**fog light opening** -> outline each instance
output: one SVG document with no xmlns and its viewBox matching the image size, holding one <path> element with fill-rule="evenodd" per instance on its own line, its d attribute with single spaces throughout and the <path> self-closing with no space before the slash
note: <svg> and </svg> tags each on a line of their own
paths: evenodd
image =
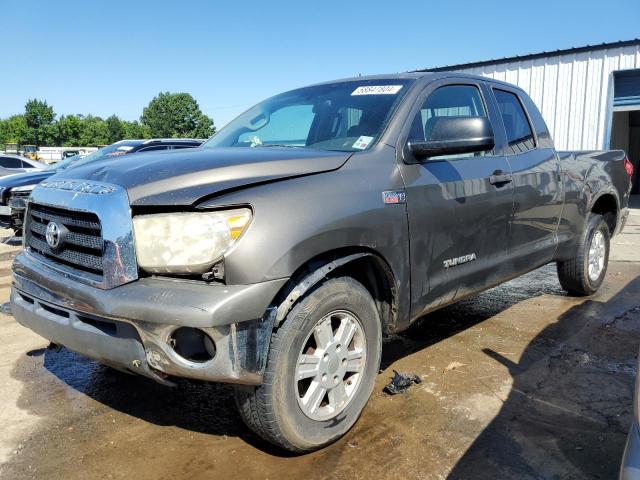
<svg viewBox="0 0 640 480">
<path fill-rule="evenodd" d="M 206 362 L 213 359 L 216 353 L 215 345 L 212 339 L 203 331 L 196 328 L 186 327 L 180 327 L 173 332 L 169 340 L 169 344 L 179 356 L 191 362 L 198 363 Z"/>
</svg>

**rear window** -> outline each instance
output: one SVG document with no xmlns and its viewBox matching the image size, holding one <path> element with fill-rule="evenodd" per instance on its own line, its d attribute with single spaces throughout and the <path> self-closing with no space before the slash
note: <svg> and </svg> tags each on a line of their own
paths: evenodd
<svg viewBox="0 0 640 480">
<path fill-rule="evenodd" d="M 498 89 L 494 89 L 495 96 L 505 129 L 508 145 L 509 154 L 516 154 L 530 150 L 535 148 L 535 141 L 532 129 L 519 98 L 513 93 Z"/>
</svg>

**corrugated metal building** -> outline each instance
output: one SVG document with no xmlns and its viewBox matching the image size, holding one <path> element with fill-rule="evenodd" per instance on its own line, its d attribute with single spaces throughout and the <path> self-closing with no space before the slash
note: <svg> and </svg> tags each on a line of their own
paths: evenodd
<svg viewBox="0 0 640 480">
<path fill-rule="evenodd" d="M 520 56 L 426 69 L 426 71 L 455 71 L 485 76 L 518 85 L 528 93 L 540 109 L 551 131 L 557 148 L 561 150 L 586 150 L 612 148 L 621 148 L 627 151 L 637 170 L 640 163 L 640 39 L 630 40 Z M 634 190 L 640 190 L 637 177 Z"/>
</svg>

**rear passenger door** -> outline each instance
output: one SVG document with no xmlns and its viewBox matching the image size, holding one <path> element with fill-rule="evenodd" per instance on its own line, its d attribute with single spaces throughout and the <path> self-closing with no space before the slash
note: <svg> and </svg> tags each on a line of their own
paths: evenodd
<svg viewBox="0 0 640 480">
<path fill-rule="evenodd" d="M 514 274 L 520 273 L 550 262 L 553 258 L 557 242 L 556 235 L 563 203 L 563 186 L 559 161 L 543 120 L 530 99 L 517 90 L 499 85 L 492 88 L 505 132 L 507 142 L 506 153 L 511 167 L 514 189 L 514 210 L 509 239 L 509 262 Z"/>
<path fill-rule="evenodd" d="M 504 143 L 503 129 L 494 127 L 495 148 L 489 151 L 451 156 L 434 157 L 419 163 L 411 163 L 411 152 L 405 147 L 403 151 L 404 161 L 399 164 L 405 184 L 410 233 L 411 289 L 413 317 L 419 316 L 437 307 L 501 281 L 505 278 L 503 259 L 507 251 L 508 232 L 513 203 L 513 192 L 508 161 L 501 151 Z M 411 116 L 411 125 L 405 128 L 407 141 L 426 141 L 438 116 L 488 116 L 494 126 L 500 119 L 494 103 L 487 101 L 487 90 L 481 81 L 463 78 L 438 81 L 428 85 Z M 463 256 L 463 262 L 456 261 Z M 497 182 L 498 177 L 505 180 Z"/>
</svg>

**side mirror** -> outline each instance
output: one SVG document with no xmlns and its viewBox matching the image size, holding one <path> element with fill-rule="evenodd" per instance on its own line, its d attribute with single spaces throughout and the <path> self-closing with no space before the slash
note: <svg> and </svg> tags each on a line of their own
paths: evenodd
<svg viewBox="0 0 640 480">
<path fill-rule="evenodd" d="M 469 153 L 490 150 L 495 146 L 494 134 L 490 120 L 486 117 L 440 117 L 435 119 L 427 141 L 412 141 L 408 142 L 408 148 L 418 161 L 436 156 Z"/>
</svg>

